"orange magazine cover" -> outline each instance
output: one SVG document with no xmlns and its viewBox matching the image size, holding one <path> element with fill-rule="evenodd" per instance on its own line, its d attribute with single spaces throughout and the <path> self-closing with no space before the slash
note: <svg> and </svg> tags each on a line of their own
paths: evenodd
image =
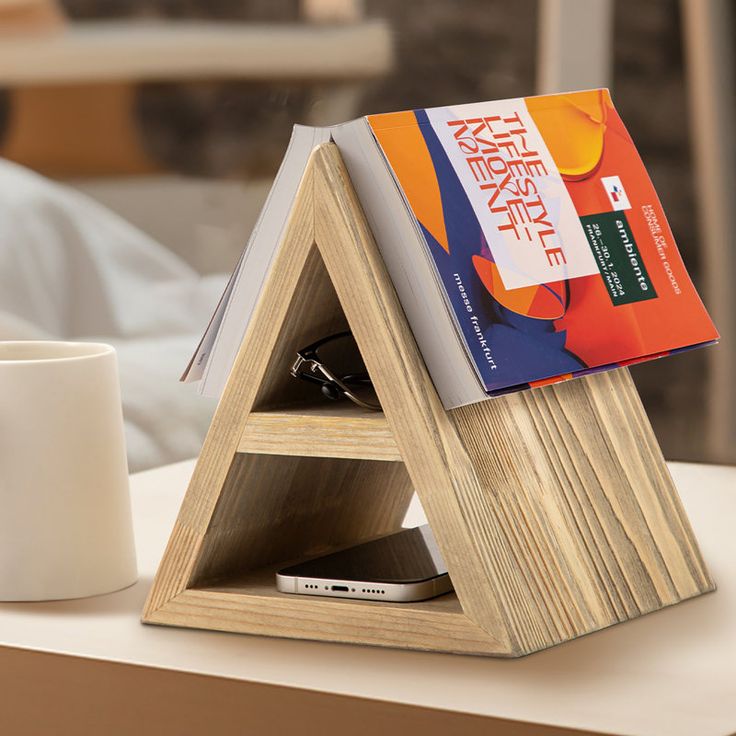
<svg viewBox="0 0 736 736">
<path fill-rule="evenodd" d="M 607 90 L 596 90 L 376 115 L 367 120 L 416 218 L 481 381 L 490 395 L 538 385 L 714 342 L 719 336 L 688 276 L 653 185 Z"/>
</svg>

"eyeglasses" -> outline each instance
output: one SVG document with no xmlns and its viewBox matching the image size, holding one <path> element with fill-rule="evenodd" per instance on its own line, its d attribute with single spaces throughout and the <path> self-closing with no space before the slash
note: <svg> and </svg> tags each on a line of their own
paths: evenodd
<svg viewBox="0 0 736 736">
<path fill-rule="evenodd" d="M 330 400 L 348 399 L 360 407 L 374 411 L 381 411 L 381 407 L 363 363 L 357 346 L 351 332 L 345 331 L 321 339 L 297 351 L 297 357 L 290 371 L 292 376 L 319 386 L 323 395 Z"/>
</svg>

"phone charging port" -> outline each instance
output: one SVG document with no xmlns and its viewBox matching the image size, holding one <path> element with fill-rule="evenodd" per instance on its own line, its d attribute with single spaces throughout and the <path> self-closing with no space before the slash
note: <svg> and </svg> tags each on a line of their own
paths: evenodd
<svg viewBox="0 0 736 736">
<path fill-rule="evenodd" d="M 331 588 L 332 591 L 347 592 L 349 592 L 349 588 L 347 586 L 339 585 L 332 585 Z"/>
</svg>

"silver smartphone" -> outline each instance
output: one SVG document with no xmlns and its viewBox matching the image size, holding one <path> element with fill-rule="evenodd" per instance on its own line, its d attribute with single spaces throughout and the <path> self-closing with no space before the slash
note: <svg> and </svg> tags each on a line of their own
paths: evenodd
<svg viewBox="0 0 736 736">
<path fill-rule="evenodd" d="M 389 535 L 336 552 L 287 567 L 278 571 L 276 577 L 277 589 L 282 592 L 297 594 L 398 602 L 420 601 L 451 592 L 452 585 L 445 565 L 429 526 L 425 525 Z"/>
</svg>

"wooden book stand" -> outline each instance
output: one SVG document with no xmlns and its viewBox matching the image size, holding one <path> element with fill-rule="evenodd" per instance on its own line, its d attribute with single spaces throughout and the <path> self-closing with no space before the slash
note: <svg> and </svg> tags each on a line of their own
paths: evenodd
<svg viewBox="0 0 736 736">
<path fill-rule="evenodd" d="M 501 656 L 520 656 L 631 619 L 714 589 L 659 448 L 627 370 L 620 369 L 445 411 L 433 386 L 336 147 L 328 143 L 316 149 L 304 176 L 283 242 L 216 413 L 143 614 L 144 622 L 266 635 Z M 399 530 L 415 488 L 448 566 L 456 592 L 425 602 L 402 604 L 290 595 L 276 592 L 274 573 L 282 564 Z M 386 413 L 366 412 L 348 403 L 320 400 L 312 386 L 290 378 L 289 369 L 300 346 L 350 326 Z"/>
</svg>

